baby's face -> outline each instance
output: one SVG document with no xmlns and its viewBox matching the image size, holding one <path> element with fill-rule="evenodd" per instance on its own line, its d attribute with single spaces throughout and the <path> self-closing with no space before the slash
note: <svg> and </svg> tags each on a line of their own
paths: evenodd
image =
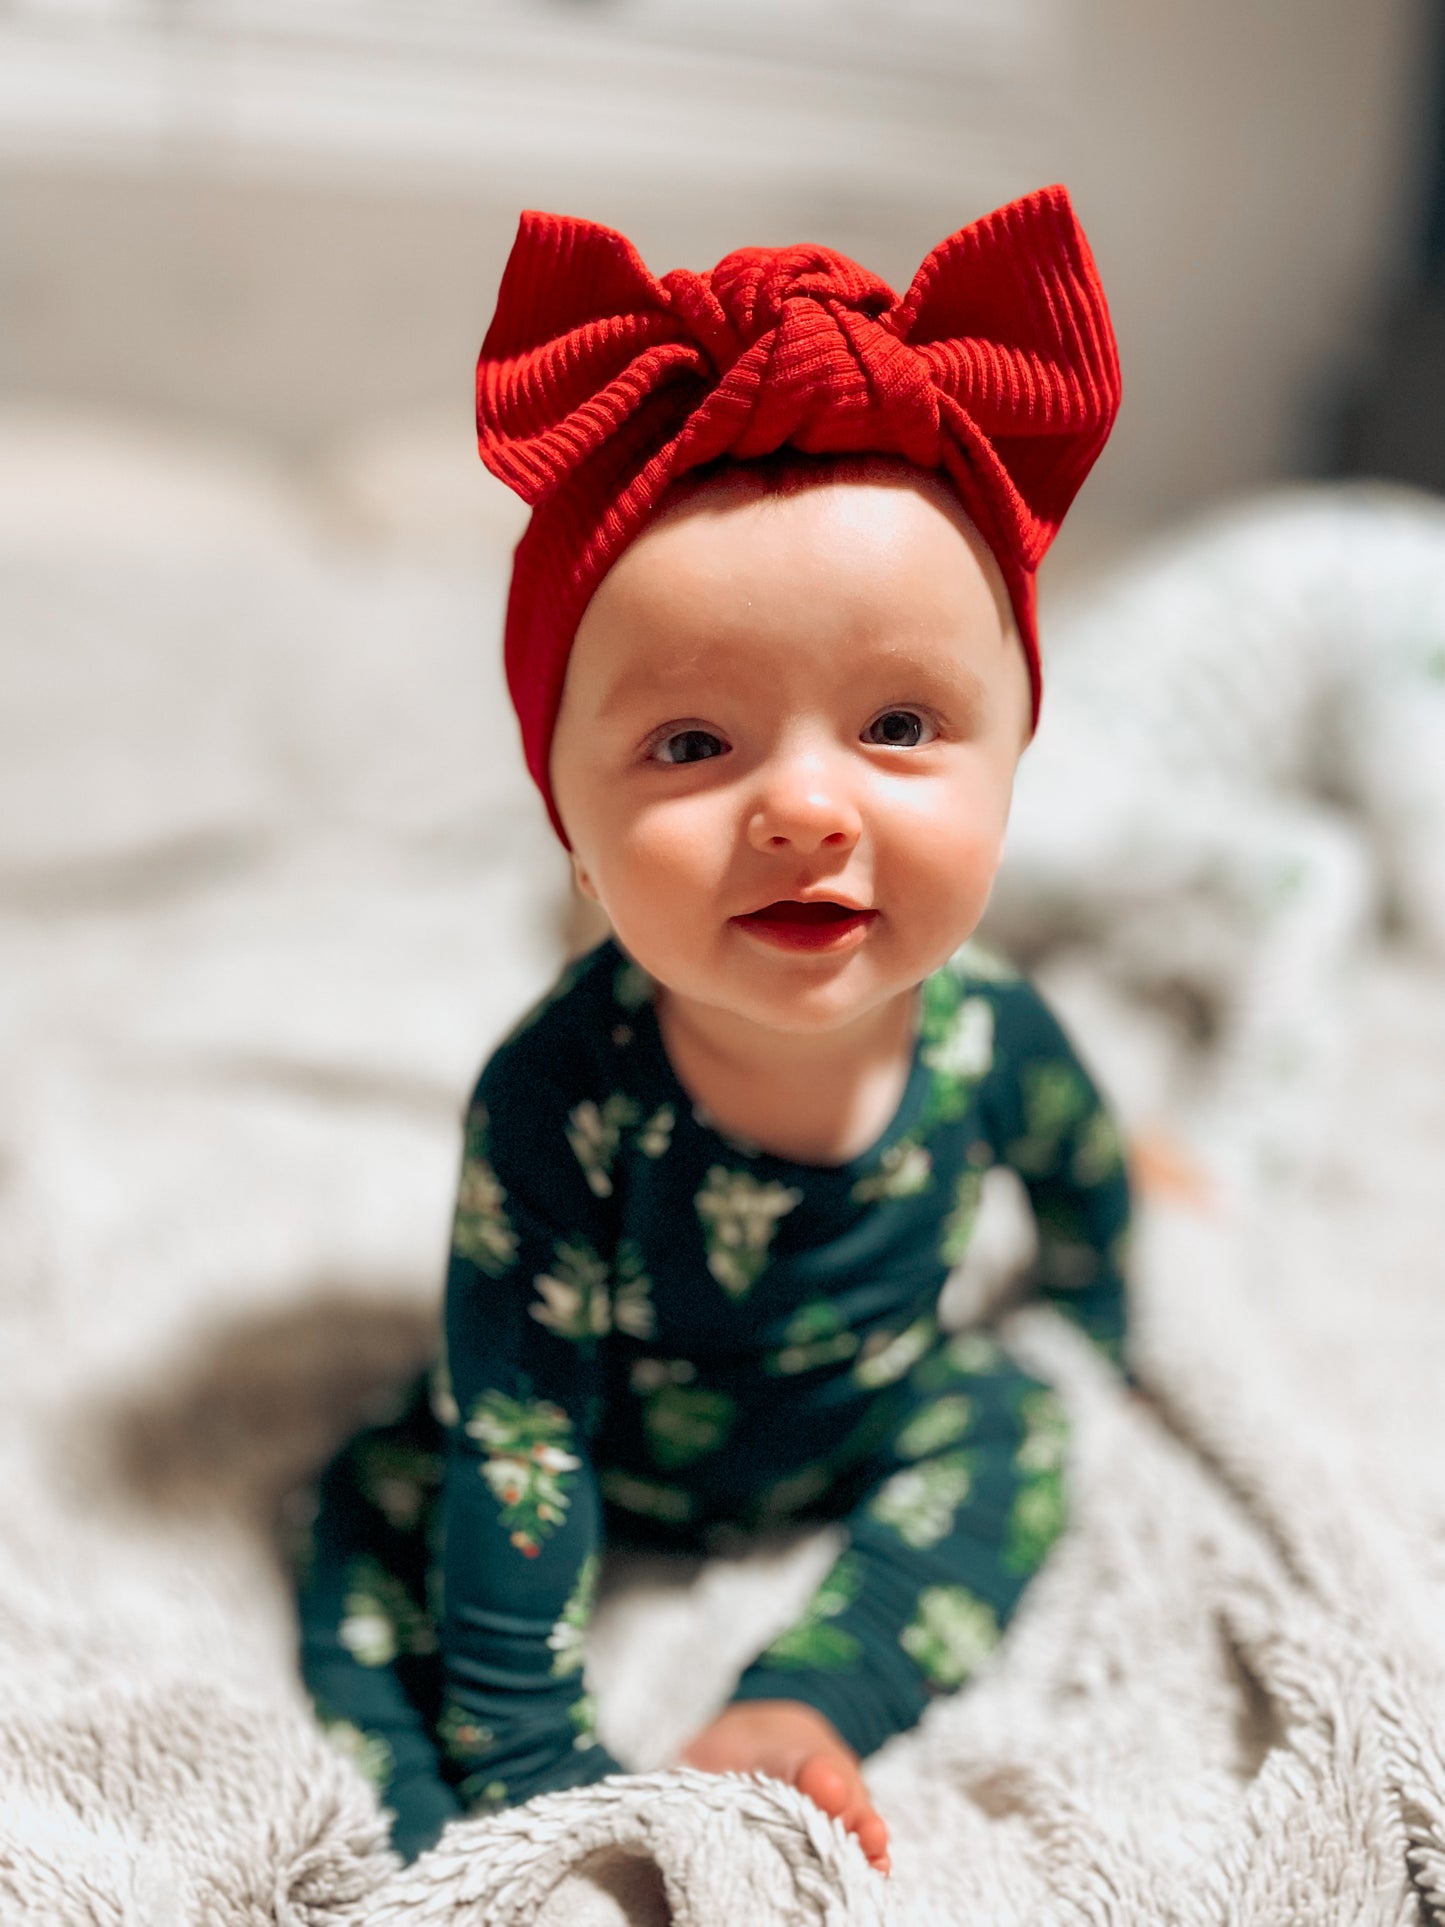
<svg viewBox="0 0 1445 1927">
<path fill-rule="evenodd" d="M 781 1031 L 830 1031 L 910 991 L 972 932 L 984 909 L 1001 851 L 1014 774 L 1031 715 L 1028 675 L 995 566 L 963 512 L 943 486 L 882 461 L 855 478 L 767 496 L 744 474 L 709 483 L 664 514 L 627 549 L 597 589 L 575 637 L 552 751 L 551 778 L 581 887 L 602 904 L 626 950 L 671 993 Z"/>
</svg>

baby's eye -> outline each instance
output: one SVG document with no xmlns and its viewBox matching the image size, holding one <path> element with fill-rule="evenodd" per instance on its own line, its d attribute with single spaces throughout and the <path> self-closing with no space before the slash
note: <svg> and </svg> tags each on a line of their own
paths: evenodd
<svg viewBox="0 0 1445 1927">
<path fill-rule="evenodd" d="M 872 721 L 862 733 L 864 741 L 890 747 L 917 747 L 932 739 L 936 733 L 931 722 L 916 711 L 904 709 L 895 709 L 883 713 Z"/>
<path fill-rule="evenodd" d="M 680 730 L 655 744 L 650 753 L 652 760 L 667 764 L 685 764 L 698 762 L 722 755 L 727 747 L 714 732 L 696 728 Z"/>
</svg>

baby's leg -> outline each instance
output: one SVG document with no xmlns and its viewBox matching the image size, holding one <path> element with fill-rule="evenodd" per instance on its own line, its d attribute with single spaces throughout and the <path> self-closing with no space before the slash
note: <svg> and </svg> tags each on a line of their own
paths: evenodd
<svg viewBox="0 0 1445 1927">
<path fill-rule="evenodd" d="M 435 1614 L 426 1595 L 440 1466 L 417 1400 L 397 1424 L 368 1430 L 354 1438 L 327 1468 L 320 1481 L 317 1510 L 298 1559 L 297 1594 L 301 1672 L 327 1736 L 352 1754 L 394 1816 L 392 1844 L 409 1861 L 425 1850 L 463 1807 L 443 1776 L 434 1739 L 438 1672 Z"/>
</svg>

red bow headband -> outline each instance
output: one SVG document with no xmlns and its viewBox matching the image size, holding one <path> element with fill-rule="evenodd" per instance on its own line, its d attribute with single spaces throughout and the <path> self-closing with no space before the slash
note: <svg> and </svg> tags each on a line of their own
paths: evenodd
<svg viewBox="0 0 1445 1927">
<path fill-rule="evenodd" d="M 678 269 L 656 280 L 624 236 L 591 222 L 533 212 L 523 214 L 476 370 L 476 405 L 481 459 L 535 510 L 516 552 L 506 626 L 506 669 L 529 768 L 565 841 L 548 780 L 548 754 L 575 629 L 602 576 L 648 520 L 674 477 L 720 458 L 746 462 L 787 446 L 806 453 L 887 453 L 947 475 L 1002 570 L 1029 665 L 1036 718 L 1040 686 L 1033 574 L 1110 430 L 1120 401 L 1116 350 L 1102 287 L 1065 189 L 1056 185 L 1014 202 L 952 235 L 926 258 L 901 302 L 883 282 L 847 258 L 819 246 L 736 250 L 705 275 Z"/>
</svg>

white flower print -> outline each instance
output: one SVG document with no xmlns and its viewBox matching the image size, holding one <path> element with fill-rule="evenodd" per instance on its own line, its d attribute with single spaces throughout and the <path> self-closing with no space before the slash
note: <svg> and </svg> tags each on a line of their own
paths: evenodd
<svg viewBox="0 0 1445 1927">
<path fill-rule="evenodd" d="M 712 1166 L 694 1202 L 703 1227 L 710 1273 L 731 1297 L 740 1298 L 750 1290 L 767 1264 L 769 1247 L 780 1219 L 802 1202 L 802 1192 L 775 1181 L 765 1183 L 744 1172 L 730 1172 L 719 1166 Z"/>
<path fill-rule="evenodd" d="M 629 1385 L 632 1392 L 645 1395 L 666 1385 L 690 1383 L 696 1377 L 696 1366 L 690 1361 L 645 1357 L 634 1360 L 629 1373 Z"/>
<path fill-rule="evenodd" d="M 651 1298 L 652 1283 L 642 1266 L 641 1252 L 634 1240 L 623 1239 L 619 1246 L 615 1285 L 610 1284 L 607 1265 L 590 1246 L 580 1240 L 555 1246 L 552 1270 L 533 1279 L 541 1302 L 529 1306 L 530 1316 L 559 1335 L 579 1343 L 603 1338 L 614 1328 L 642 1341 L 655 1335 L 655 1313 Z"/>
<path fill-rule="evenodd" d="M 349 1721 L 337 1718 L 322 1720 L 322 1730 L 328 1743 L 356 1766 L 365 1778 L 380 1792 L 384 1787 L 393 1765 L 393 1750 L 383 1736 L 365 1731 Z"/>
<path fill-rule="evenodd" d="M 1011 982 L 1018 980 L 1019 973 L 1003 956 L 977 941 L 969 940 L 950 959 L 950 968 L 958 975 L 978 981 Z"/>
<path fill-rule="evenodd" d="M 612 1321 L 607 1266 L 591 1247 L 581 1240 L 571 1243 L 558 1243 L 554 1248 L 553 1271 L 538 1275 L 533 1281 L 542 1301 L 529 1307 L 531 1317 L 563 1337 L 576 1341 L 600 1338 L 610 1330 Z"/>
<path fill-rule="evenodd" d="M 943 1036 L 922 1052 L 925 1063 L 937 1074 L 946 1078 L 973 1083 L 985 1076 L 993 1063 L 994 1017 L 992 1004 L 984 997 L 968 997 L 962 1002 Z"/>
<path fill-rule="evenodd" d="M 910 1139 L 903 1139 L 880 1154 L 878 1171 L 859 1179 L 851 1188 L 850 1196 L 854 1202 L 861 1203 L 907 1198 L 925 1191 L 931 1182 L 932 1158 L 926 1147 Z"/>
<path fill-rule="evenodd" d="M 676 1122 L 676 1115 L 672 1104 L 663 1104 L 652 1114 L 639 1131 L 636 1141 L 638 1150 L 649 1159 L 655 1160 L 664 1156 L 670 1147 L 671 1139 Z"/>
<path fill-rule="evenodd" d="M 372 1558 L 361 1558 L 350 1566 L 338 1639 L 360 1664 L 370 1668 L 388 1665 L 400 1653 L 417 1654 L 435 1651 L 435 1632 L 409 1596 L 403 1583 Z"/>
<path fill-rule="evenodd" d="M 873 1517 L 896 1530 L 905 1543 L 919 1550 L 937 1545 L 952 1530 L 957 1510 L 971 1491 L 972 1477 L 968 1456 L 961 1451 L 900 1470 L 884 1483 L 868 1506 Z"/>
<path fill-rule="evenodd" d="M 972 1675 L 999 1643 L 999 1627 L 994 1609 L 962 1585 L 927 1587 L 920 1596 L 914 1618 L 900 1635 L 900 1642 L 933 1685 L 950 1691 Z"/>
<path fill-rule="evenodd" d="M 469 1121 L 454 1219 L 452 1242 L 454 1251 L 489 1276 L 500 1277 L 515 1257 L 518 1241 L 504 1207 L 507 1195 L 487 1157 L 487 1112 L 479 1106 Z"/>
<path fill-rule="evenodd" d="M 906 1458 L 919 1458 L 941 1451 L 944 1447 L 957 1443 L 968 1431 L 973 1415 L 973 1401 L 961 1394 L 951 1394 L 938 1397 L 920 1408 L 899 1432 L 894 1442 L 897 1453 Z"/>
<path fill-rule="evenodd" d="M 583 1669 L 585 1633 L 592 1615 L 600 1563 L 597 1553 L 591 1553 L 584 1559 L 575 1585 L 565 1605 L 561 1616 L 553 1627 L 547 1642 L 553 1654 L 551 1670 L 555 1676 L 564 1676 Z"/>
<path fill-rule="evenodd" d="M 899 1332 L 877 1331 L 869 1336 L 852 1370 L 854 1380 L 866 1389 L 872 1390 L 894 1383 L 905 1375 L 925 1352 L 935 1336 L 936 1326 L 931 1315 L 924 1315 Z"/>
<path fill-rule="evenodd" d="M 569 1113 L 565 1134 L 592 1191 L 598 1197 L 609 1197 L 613 1190 L 611 1171 L 623 1129 L 637 1122 L 638 1112 L 634 1100 L 621 1093 L 613 1093 L 606 1098 L 601 1106 L 591 1099 L 580 1101 Z"/>
<path fill-rule="evenodd" d="M 617 1330 L 632 1338 L 644 1341 L 654 1337 L 656 1323 L 655 1311 L 651 1299 L 652 1282 L 643 1267 L 642 1251 L 633 1239 L 625 1238 L 619 1242 L 612 1297 L 612 1321 Z"/>
<path fill-rule="evenodd" d="M 479 1471 L 500 1505 L 502 1524 L 509 1529 L 511 1544 L 527 1558 L 538 1556 L 541 1540 L 562 1523 L 570 1501 L 569 1490 L 582 1461 L 571 1452 L 572 1426 L 565 1412 L 548 1400 L 512 1398 L 498 1390 L 487 1391 L 476 1403 L 464 1429 L 487 1453 Z"/>
</svg>

